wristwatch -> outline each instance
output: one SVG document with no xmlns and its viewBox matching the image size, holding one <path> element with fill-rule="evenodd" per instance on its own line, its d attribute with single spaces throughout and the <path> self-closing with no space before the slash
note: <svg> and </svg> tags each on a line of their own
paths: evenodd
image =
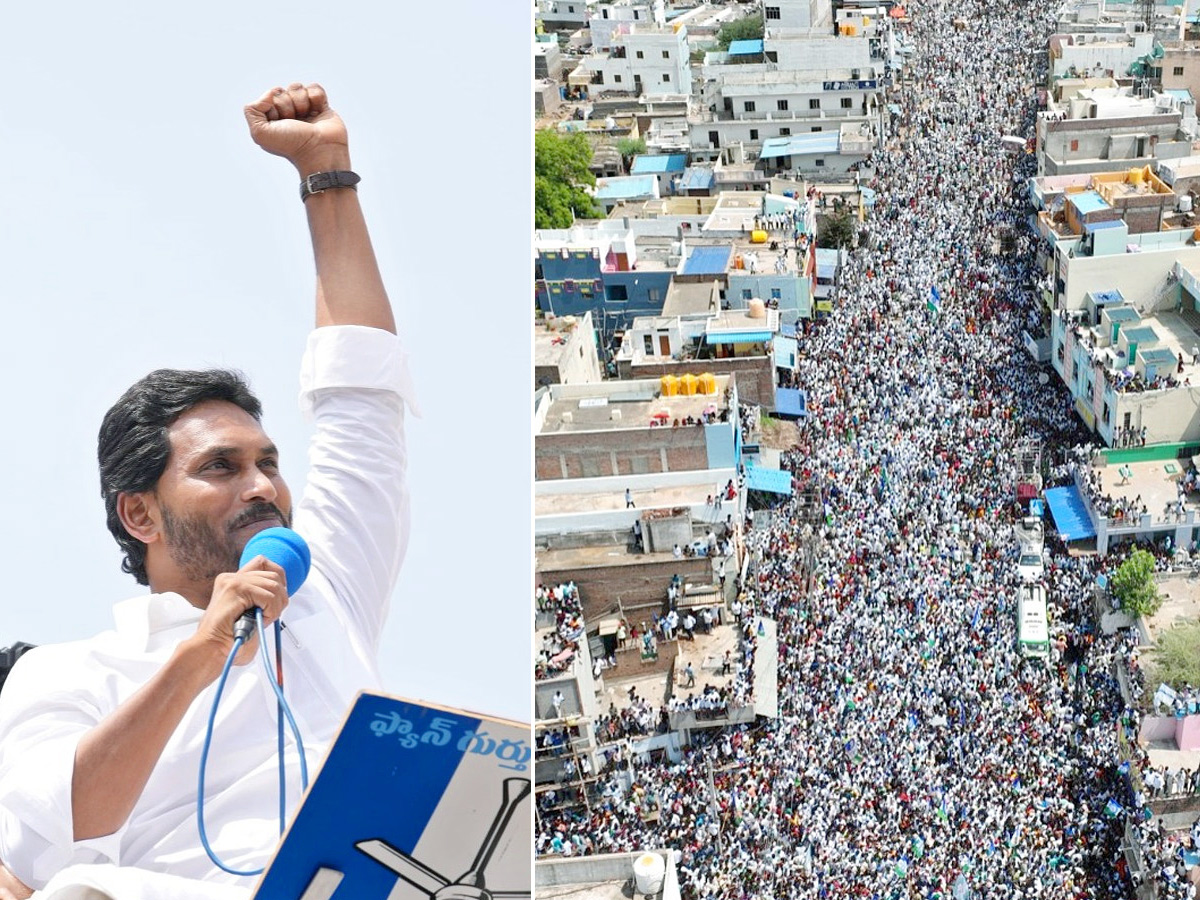
<svg viewBox="0 0 1200 900">
<path fill-rule="evenodd" d="M 335 171 L 321 172 L 312 174 L 303 179 L 300 185 L 300 196 L 302 201 L 306 201 L 311 195 L 335 188 L 351 188 L 356 190 L 356 186 L 361 180 L 360 176 L 354 172 L 346 170 L 337 170 Z"/>
</svg>

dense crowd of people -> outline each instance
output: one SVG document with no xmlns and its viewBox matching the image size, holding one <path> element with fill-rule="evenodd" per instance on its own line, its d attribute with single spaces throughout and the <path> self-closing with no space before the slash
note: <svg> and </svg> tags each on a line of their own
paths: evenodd
<svg viewBox="0 0 1200 900">
<path fill-rule="evenodd" d="M 1106 635 L 1096 626 L 1095 585 L 1122 557 L 1075 557 L 1052 541 L 1045 571 L 1053 623 L 1051 659 L 1026 659 L 1017 649 L 1014 521 L 1019 440 L 1036 439 L 1048 460 L 1069 460 L 1087 440 L 1058 381 L 1042 384 L 1019 348 L 1020 330 L 1040 317 L 1034 251 L 1023 184 L 1035 166 L 1031 154 L 1006 155 L 1000 137 L 1031 134 L 1054 4 L 1029 0 L 914 1 L 908 4 L 911 82 L 893 98 L 900 110 L 864 175 L 877 197 L 864 240 L 842 272 L 831 317 L 801 329 L 797 382 L 807 391 L 810 420 L 785 460 L 804 496 L 819 496 L 819 515 L 795 502 L 745 539 L 755 563 L 744 589 L 748 623 L 763 615 L 777 622 L 779 718 L 759 724 L 696 732 L 679 762 L 635 761 L 602 781 L 591 808 L 543 815 L 538 820 L 538 853 L 600 853 L 666 847 L 675 851 L 684 897 L 694 900 L 870 897 L 1128 898 L 1136 888 L 1122 844 L 1131 841 L 1163 898 L 1190 897 L 1184 862 L 1200 835 L 1171 835 L 1145 812 L 1159 779 L 1136 743 L 1138 716 L 1122 698 L 1118 673 L 1139 685 L 1134 640 L 1127 631 Z M 1161 773 L 1181 794 L 1195 776 Z M 996 250 L 1000 230 L 1011 238 L 1003 253 Z"/>
</svg>

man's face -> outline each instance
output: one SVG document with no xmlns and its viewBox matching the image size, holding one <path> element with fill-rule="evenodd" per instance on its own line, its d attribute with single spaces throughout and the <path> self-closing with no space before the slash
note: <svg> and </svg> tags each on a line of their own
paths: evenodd
<svg viewBox="0 0 1200 900">
<path fill-rule="evenodd" d="M 206 401 L 192 408 L 169 427 L 170 457 L 154 492 L 160 512 L 164 548 L 167 552 L 173 582 L 181 579 L 194 584 L 211 582 L 219 573 L 237 570 L 242 549 L 254 534 L 267 528 L 291 524 L 291 496 L 278 467 L 278 452 L 257 421 L 240 407 L 225 401 Z"/>
</svg>

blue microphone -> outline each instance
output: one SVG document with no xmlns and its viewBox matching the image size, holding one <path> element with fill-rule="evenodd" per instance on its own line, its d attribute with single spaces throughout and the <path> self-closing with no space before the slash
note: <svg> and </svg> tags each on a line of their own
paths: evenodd
<svg viewBox="0 0 1200 900">
<path fill-rule="evenodd" d="M 280 566 L 285 572 L 288 597 L 295 594 L 306 580 L 311 564 L 311 555 L 308 545 L 298 533 L 287 527 L 272 527 L 257 533 L 250 538 L 243 550 L 239 564 L 240 569 L 259 554 Z M 234 635 L 247 640 L 255 627 L 255 607 L 245 611 L 235 624 Z"/>
</svg>

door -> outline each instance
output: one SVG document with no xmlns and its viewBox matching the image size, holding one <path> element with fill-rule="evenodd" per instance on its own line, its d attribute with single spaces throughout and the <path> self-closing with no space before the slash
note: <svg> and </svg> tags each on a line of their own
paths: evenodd
<svg viewBox="0 0 1200 900">
<path fill-rule="evenodd" d="M 659 351 L 661 356 L 667 357 L 671 356 L 669 336 L 667 335 L 659 335 Z"/>
</svg>

